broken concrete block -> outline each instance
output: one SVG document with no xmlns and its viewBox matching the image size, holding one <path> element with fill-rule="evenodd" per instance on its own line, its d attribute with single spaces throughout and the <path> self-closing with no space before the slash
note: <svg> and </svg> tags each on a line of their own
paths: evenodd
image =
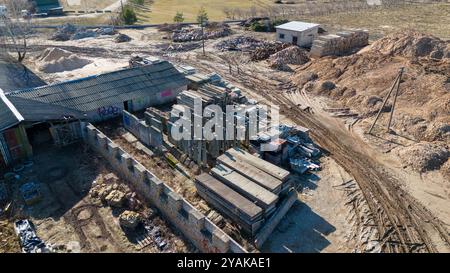
<svg viewBox="0 0 450 273">
<path fill-rule="evenodd" d="M 115 207 L 122 207 L 125 200 L 125 193 L 122 192 L 118 190 L 113 190 L 106 196 L 105 200 L 110 206 Z"/>
</svg>

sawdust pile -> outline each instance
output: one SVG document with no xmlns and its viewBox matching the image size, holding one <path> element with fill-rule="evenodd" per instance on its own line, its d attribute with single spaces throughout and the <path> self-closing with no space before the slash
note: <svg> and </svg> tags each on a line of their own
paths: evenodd
<svg viewBox="0 0 450 273">
<path fill-rule="evenodd" d="M 270 67 L 278 70 L 287 71 L 291 71 L 291 68 L 287 65 L 301 65 L 306 63 L 310 60 L 308 56 L 306 51 L 296 46 L 291 46 L 280 51 L 270 56 L 268 60 Z"/>
<path fill-rule="evenodd" d="M 431 142 L 442 141 L 450 144 L 450 43 L 433 36 L 411 31 L 406 31 L 387 36 L 375 42 L 362 50 L 357 54 L 341 57 L 324 57 L 308 63 L 296 70 L 293 81 L 307 92 L 330 98 L 334 107 L 348 107 L 363 120 L 362 126 L 369 126 L 382 104 L 383 100 L 388 93 L 401 67 L 405 67 L 396 107 L 392 128 L 396 133 L 418 141 L 426 141 Z M 380 120 L 381 125 L 387 123 L 388 115 L 385 113 Z M 392 97 L 383 110 L 387 113 L 391 108 Z M 417 165 L 417 169 L 423 170 L 428 169 Z"/>
<path fill-rule="evenodd" d="M 79 57 L 75 54 L 69 51 L 63 49 L 57 48 L 48 48 L 42 52 L 36 59 L 39 70 L 46 73 L 55 73 L 75 70 L 83 67 L 93 62 L 92 61 L 84 58 Z"/>
<path fill-rule="evenodd" d="M 434 142 L 436 143 L 423 142 L 418 143 L 400 150 L 399 153 L 400 158 L 408 165 L 420 172 L 424 172 L 439 169 L 448 159 L 450 155 L 450 152 L 447 145 L 444 143 Z"/>
</svg>

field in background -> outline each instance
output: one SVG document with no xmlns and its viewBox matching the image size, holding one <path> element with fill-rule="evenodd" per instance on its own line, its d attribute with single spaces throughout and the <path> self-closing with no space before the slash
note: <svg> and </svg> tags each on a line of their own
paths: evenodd
<svg viewBox="0 0 450 273">
<path fill-rule="evenodd" d="M 61 5 L 63 6 L 65 10 L 88 10 L 103 9 L 116 2 L 118 1 L 116 0 L 60 0 Z"/>
<path fill-rule="evenodd" d="M 255 7 L 261 8 L 274 2 L 273 1 L 267 0 L 188 0 L 154 0 L 152 4 L 146 4 L 151 10 L 151 12 L 140 11 L 139 14 L 140 21 L 144 23 L 173 23 L 173 18 L 178 11 L 183 12 L 186 22 L 195 22 L 199 9 L 204 6 L 209 16 L 209 19 L 215 21 L 223 20 L 227 19 L 223 10 L 226 8 L 235 9 L 233 8 L 248 9 Z"/>
<path fill-rule="evenodd" d="M 332 14 L 332 16 L 306 16 L 301 20 L 313 21 L 324 25 L 325 28 L 331 32 L 339 29 L 352 27 L 355 28 L 365 28 L 369 30 L 371 35 L 371 39 L 376 39 L 382 37 L 383 35 L 407 28 L 414 29 L 418 31 L 434 35 L 443 39 L 450 39 L 450 3 L 439 3 L 437 4 L 424 4 L 404 5 L 400 7 L 379 8 L 372 10 Z"/>
</svg>

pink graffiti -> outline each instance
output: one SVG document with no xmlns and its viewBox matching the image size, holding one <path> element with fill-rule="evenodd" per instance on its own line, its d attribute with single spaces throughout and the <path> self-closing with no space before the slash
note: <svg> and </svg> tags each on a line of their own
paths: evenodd
<svg viewBox="0 0 450 273">
<path fill-rule="evenodd" d="M 166 90 L 162 92 L 161 93 L 161 97 L 163 98 L 172 96 L 172 90 Z"/>
</svg>

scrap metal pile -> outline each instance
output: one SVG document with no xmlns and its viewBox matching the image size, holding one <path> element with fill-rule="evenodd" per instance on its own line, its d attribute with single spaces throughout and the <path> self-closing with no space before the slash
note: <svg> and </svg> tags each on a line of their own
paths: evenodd
<svg viewBox="0 0 450 273">
<path fill-rule="evenodd" d="M 309 136 L 309 129 L 299 126 L 291 126 L 282 124 L 273 130 L 262 133 L 261 132 L 255 140 L 251 141 L 251 143 L 253 150 L 261 154 L 262 158 L 270 162 L 279 166 L 285 166 L 298 174 L 302 174 L 308 171 L 312 171 L 320 169 L 320 165 L 315 160 L 321 155 L 321 151 L 314 143 Z M 266 151 L 262 150 L 262 144 L 266 144 L 270 146 L 272 151 Z M 278 139 L 274 140 L 274 135 L 278 135 Z"/>
</svg>

